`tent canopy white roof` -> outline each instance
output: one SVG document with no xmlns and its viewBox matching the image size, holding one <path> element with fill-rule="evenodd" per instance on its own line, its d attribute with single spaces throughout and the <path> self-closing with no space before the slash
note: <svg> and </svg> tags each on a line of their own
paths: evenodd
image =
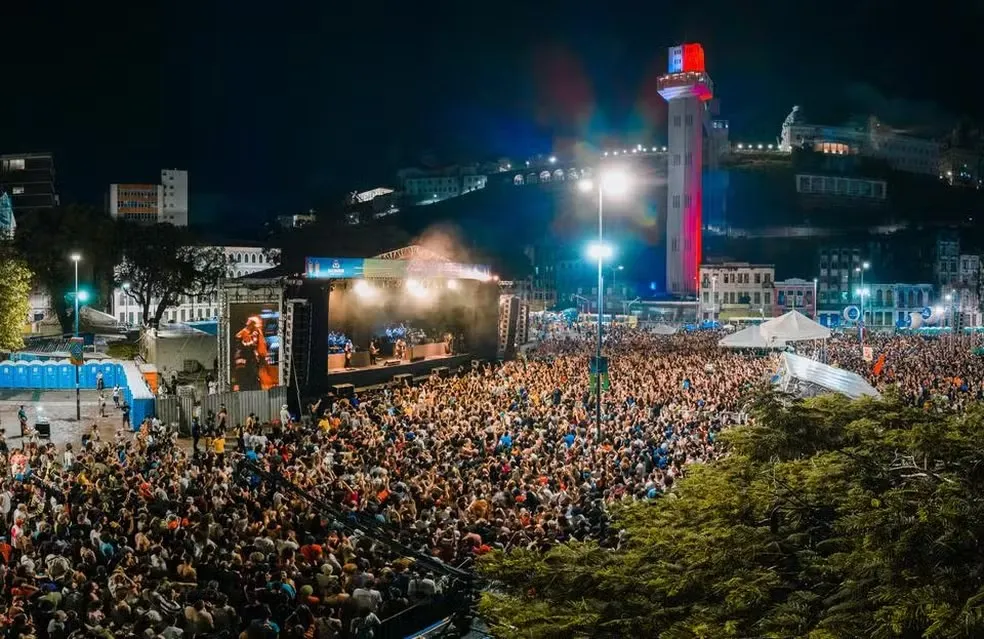
<svg viewBox="0 0 984 639">
<path fill-rule="evenodd" d="M 836 392 L 854 399 L 865 396 L 880 398 L 881 394 L 859 375 L 843 369 L 833 367 L 814 360 L 787 352 L 782 354 L 778 383 L 784 392 L 794 392 L 798 395 L 807 397 L 832 392 Z"/>
<path fill-rule="evenodd" d="M 726 336 L 717 342 L 719 346 L 729 348 L 767 348 L 780 349 L 785 347 L 785 342 L 781 340 L 769 340 L 761 333 L 761 325 L 751 325 L 741 330 Z"/>
<path fill-rule="evenodd" d="M 780 340 L 787 342 L 820 339 L 828 339 L 831 335 L 831 331 L 797 311 L 793 310 L 788 312 L 781 316 L 770 320 L 760 325 L 762 335 L 767 341 Z"/>
</svg>

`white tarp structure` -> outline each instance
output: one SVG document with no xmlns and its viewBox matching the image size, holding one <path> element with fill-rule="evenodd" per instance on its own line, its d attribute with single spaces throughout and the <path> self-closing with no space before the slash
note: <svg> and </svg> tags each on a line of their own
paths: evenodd
<svg viewBox="0 0 984 639">
<path fill-rule="evenodd" d="M 762 335 L 767 341 L 780 340 L 785 342 L 824 339 L 828 339 L 831 335 L 831 331 L 797 311 L 793 310 L 788 312 L 781 316 L 765 322 L 759 326 Z"/>
<path fill-rule="evenodd" d="M 677 332 L 677 328 L 675 327 L 664 324 L 657 324 L 648 329 L 651 334 L 658 335 L 672 335 Z"/>
<path fill-rule="evenodd" d="M 787 352 L 782 354 L 779 373 L 774 380 L 782 391 L 792 393 L 800 397 L 811 397 L 833 392 L 839 393 L 853 399 L 865 396 L 880 398 L 881 394 L 860 376 L 852 372 L 830 366 L 814 360 Z"/>
<path fill-rule="evenodd" d="M 761 325 L 751 325 L 741 330 L 726 336 L 717 342 L 719 346 L 729 348 L 757 348 L 764 349 L 769 348 L 780 349 L 785 347 L 785 342 L 781 340 L 768 340 L 761 331 Z"/>
</svg>

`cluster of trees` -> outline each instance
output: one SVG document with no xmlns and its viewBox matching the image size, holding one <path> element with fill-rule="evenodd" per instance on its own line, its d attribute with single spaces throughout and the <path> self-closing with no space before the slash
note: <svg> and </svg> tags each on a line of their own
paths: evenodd
<svg viewBox="0 0 984 639">
<path fill-rule="evenodd" d="M 23 346 L 23 329 L 30 310 L 29 297 L 33 275 L 27 265 L 10 246 L 0 244 L 0 350 L 17 350 Z"/>
<path fill-rule="evenodd" d="M 959 415 L 906 407 L 894 399 L 851 402 L 837 395 L 804 401 L 764 393 L 754 403 L 755 424 L 730 431 L 723 439 L 731 454 L 719 462 L 694 466 L 671 494 L 653 503 L 631 503 L 617 510 L 615 524 L 625 531 L 617 549 L 605 549 L 594 543 L 567 543 L 545 553 L 524 549 L 491 554 L 479 561 L 480 571 L 492 581 L 481 607 L 497 636 L 536 637 L 663 637 L 667 638 L 808 637 L 812 639 L 914 637 L 947 638 L 984 636 L 984 452 L 979 440 L 984 428 L 984 408 L 978 405 Z"/>
<path fill-rule="evenodd" d="M 69 257 L 74 252 L 81 254 L 80 280 L 90 295 L 90 305 L 97 307 L 108 307 L 113 288 L 128 283 L 127 294 L 138 309 L 143 311 L 146 325 L 157 326 L 166 308 L 175 304 L 182 295 L 205 295 L 211 293 L 226 269 L 221 249 L 204 246 L 190 229 L 165 224 L 136 225 L 112 219 L 105 211 L 86 206 L 69 205 L 35 212 L 18 218 L 17 233 L 12 247 L 6 248 L 17 264 L 29 268 L 28 278 L 51 293 L 52 303 L 63 330 L 67 333 L 71 328 L 74 303 L 70 294 L 74 287 L 74 266 Z M 21 295 L 24 312 L 16 315 L 17 335 L 21 332 L 26 315 L 27 296 Z M 1 282 L 0 298 L 6 297 L 7 283 Z M 9 309 L 2 307 L 0 311 L 6 318 Z M 0 335 L 0 344 L 4 343 L 4 335 Z"/>
</svg>

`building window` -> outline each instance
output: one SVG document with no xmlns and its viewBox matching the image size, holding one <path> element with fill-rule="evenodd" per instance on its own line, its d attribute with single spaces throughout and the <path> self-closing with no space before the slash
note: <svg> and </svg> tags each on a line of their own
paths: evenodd
<svg viewBox="0 0 984 639">
<path fill-rule="evenodd" d="M 12 159 L 4 160 L 4 165 L 3 167 L 5 171 L 14 171 L 25 170 L 26 166 L 25 159 L 21 158 L 16 159 Z"/>
<path fill-rule="evenodd" d="M 681 117 L 678 115 L 673 117 L 673 125 L 676 127 L 680 127 L 681 125 Z"/>
<path fill-rule="evenodd" d="M 23 186 L 12 186 L 12 190 L 11 191 L 12 195 L 21 195 L 25 193 L 25 187 Z"/>
<path fill-rule="evenodd" d="M 693 118 L 692 114 L 689 114 L 685 116 L 685 122 L 686 126 L 692 126 L 693 124 Z"/>
<path fill-rule="evenodd" d="M 763 293 L 764 300 L 764 304 L 767 305 L 771 305 L 771 292 L 767 291 Z"/>
<path fill-rule="evenodd" d="M 689 152 L 685 154 L 685 165 L 688 166 L 692 166 L 692 153 Z"/>
<path fill-rule="evenodd" d="M 673 195 L 673 208 L 678 209 L 680 208 L 680 195 Z"/>
<path fill-rule="evenodd" d="M 760 304 L 761 302 L 761 293 L 757 291 L 753 293 L 753 303 L 756 304 Z"/>
<path fill-rule="evenodd" d="M 673 165 L 678 167 L 681 163 L 681 159 L 679 154 L 674 154 L 673 159 Z"/>
<path fill-rule="evenodd" d="M 761 273 L 755 273 L 754 276 L 754 283 L 756 284 L 760 284 L 761 282 Z"/>
</svg>

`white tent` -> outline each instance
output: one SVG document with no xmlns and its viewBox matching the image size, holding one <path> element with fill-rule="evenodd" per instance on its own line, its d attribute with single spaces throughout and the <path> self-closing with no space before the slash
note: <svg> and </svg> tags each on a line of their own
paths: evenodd
<svg viewBox="0 0 984 639">
<path fill-rule="evenodd" d="M 765 322 L 759 326 L 762 336 L 768 341 L 780 340 L 786 342 L 822 339 L 828 339 L 831 335 L 831 331 L 797 311 L 793 310 L 781 316 Z"/>
<path fill-rule="evenodd" d="M 775 348 L 780 349 L 785 347 L 785 343 L 781 340 L 769 340 L 761 333 L 761 325 L 751 325 L 741 330 L 726 336 L 717 342 L 719 346 L 729 348 Z"/>
</svg>

